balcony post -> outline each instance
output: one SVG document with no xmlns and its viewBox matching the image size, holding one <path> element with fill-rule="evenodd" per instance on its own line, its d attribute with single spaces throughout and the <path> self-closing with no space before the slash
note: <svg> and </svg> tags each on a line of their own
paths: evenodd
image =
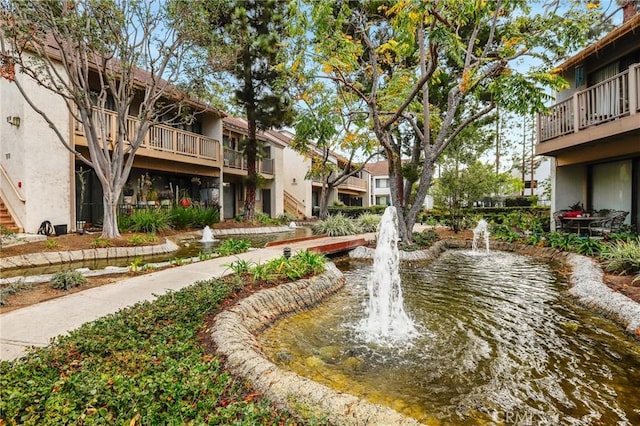
<svg viewBox="0 0 640 426">
<path fill-rule="evenodd" d="M 573 132 L 576 133 L 580 131 L 580 126 L 581 110 L 579 100 L 579 93 L 581 92 L 577 92 L 572 95 L 573 99 L 572 101 L 573 117 Z"/>
<path fill-rule="evenodd" d="M 630 66 L 629 71 L 628 77 L 629 103 L 629 114 L 632 115 L 636 114 L 638 111 L 638 100 L 640 97 L 638 82 L 640 79 L 640 63 Z"/>
</svg>

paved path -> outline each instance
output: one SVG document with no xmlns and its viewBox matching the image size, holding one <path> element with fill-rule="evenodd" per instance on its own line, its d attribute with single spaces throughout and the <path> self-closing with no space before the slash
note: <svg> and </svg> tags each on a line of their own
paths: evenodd
<svg viewBox="0 0 640 426">
<path fill-rule="evenodd" d="M 153 299 L 169 290 L 178 290 L 195 282 L 232 273 L 225 265 L 238 258 L 252 262 L 264 262 L 282 255 L 284 244 L 267 248 L 258 249 L 231 257 L 218 258 L 159 271 L 121 280 L 115 283 L 94 288 L 37 304 L 0 315 L 0 360 L 11 360 L 22 356 L 27 348 L 33 346 L 47 346 L 53 337 L 66 333 L 98 318 L 139 302 Z M 363 235 L 344 237 L 329 237 L 286 244 L 293 253 L 320 245 L 362 238 Z M 364 234 L 365 239 L 369 240 L 373 239 L 373 234 Z"/>
</svg>

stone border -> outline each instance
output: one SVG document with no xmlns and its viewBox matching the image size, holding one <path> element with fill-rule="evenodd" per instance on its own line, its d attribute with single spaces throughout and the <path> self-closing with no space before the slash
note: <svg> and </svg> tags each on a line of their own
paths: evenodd
<svg viewBox="0 0 640 426">
<path fill-rule="evenodd" d="M 344 277 L 334 264 L 328 264 L 323 275 L 261 291 L 239 302 L 216 316 L 211 334 L 219 353 L 227 359 L 225 366 L 235 375 L 247 380 L 253 388 L 282 408 L 288 409 L 301 419 L 313 417 L 338 425 L 421 425 L 417 420 L 407 417 L 387 407 L 370 403 L 355 396 L 340 392 L 291 372 L 282 370 L 265 357 L 255 336 L 282 317 L 296 312 L 300 312 L 318 304 L 326 297 L 338 291 L 344 284 Z M 492 242 L 492 248 L 501 251 L 513 252 L 562 262 L 572 268 L 569 293 L 582 304 L 606 314 L 625 327 L 626 332 L 636 337 L 640 337 L 640 305 L 623 295 L 615 292 L 602 283 L 602 270 L 593 260 L 587 257 L 550 248 L 543 248 L 504 242 Z M 436 243 L 428 250 L 412 252 L 401 252 L 401 261 L 426 261 L 435 259 L 448 249 L 471 249 L 472 242 L 463 240 L 443 240 Z M 375 250 L 361 246 L 349 253 L 352 258 L 371 259 Z"/>
<path fill-rule="evenodd" d="M 35 253 L 10 257 L 0 258 L 0 269 L 4 270 L 51 265 L 56 264 L 122 258 L 133 258 L 141 256 L 151 256 L 165 254 L 174 252 L 178 250 L 178 245 L 169 239 L 165 239 L 165 243 L 159 245 L 124 247 L 112 247 L 70 251 L 47 252 Z"/>
<path fill-rule="evenodd" d="M 216 316 L 211 332 L 213 340 L 217 346 L 217 352 L 226 358 L 225 366 L 233 374 L 249 381 L 252 387 L 280 407 L 289 410 L 302 419 L 313 417 L 325 420 L 337 425 L 420 425 L 415 419 L 406 417 L 387 407 L 370 403 L 355 396 L 340 392 L 291 372 L 282 370 L 266 358 L 261 350 L 255 336 L 283 316 L 303 311 L 320 303 L 323 299 L 339 290 L 344 284 L 344 277 L 334 264 L 329 263 L 323 275 L 261 291 L 246 298 Z"/>
</svg>

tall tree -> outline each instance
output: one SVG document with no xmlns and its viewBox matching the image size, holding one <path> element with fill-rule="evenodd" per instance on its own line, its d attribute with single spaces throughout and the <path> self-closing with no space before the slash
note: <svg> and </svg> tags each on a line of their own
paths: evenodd
<svg viewBox="0 0 640 426">
<path fill-rule="evenodd" d="M 293 120 L 293 111 L 292 104 L 286 92 L 283 78 L 286 73 L 283 65 L 283 37 L 287 32 L 288 3 L 278 0 L 211 0 L 195 3 L 185 0 L 184 4 L 190 7 L 193 20 L 197 22 L 203 21 L 206 25 L 197 39 L 199 44 L 207 49 L 213 71 L 233 87 L 236 101 L 245 112 L 248 124 L 248 136 L 244 151 L 247 162 L 246 194 L 244 208 L 244 217 L 247 221 L 255 217 L 256 190 L 260 182 L 257 164 L 260 148 L 256 135 L 258 130 L 266 130 L 291 124 Z"/>
<path fill-rule="evenodd" d="M 88 157 L 80 153 L 64 136 L 64 131 L 50 118 L 47 110 L 34 95 L 26 90 L 20 78 L 11 79 L 28 104 L 48 123 L 61 143 L 77 158 L 95 170 L 96 175 L 102 186 L 104 211 L 102 237 L 113 238 L 120 236 L 117 224 L 117 204 L 122 190 L 129 176 L 135 155 L 152 124 L 159 122 L 173 122 L 181 117 L 182 107 L 175 86 L 185 65 L 185 56 L 189 48 L 185 28 L 178 34 L 173 16 L 180 16 L 180 11 L 166 7 L 165 2 L 150 0 L 71 0 L 50 1 L 4 0 L 0 5 L 0 54 L 4 62 L 14 65 L 17 71 L 36 81 L 39 85 L 61 97 L 73 118 L 84 126 L 89 152 Z M 115 128 L 107 129 L 106 110 L 115 112 L 117 116 Z M 134 101 L 137 106 L 136 125 L 131 127 L 126 117 L 133 113 Z"/>
<path fill-rule="evenodd" d="M 596 7 L 553 0 L 541 2 L 520 1 L 443 0 L 426 2 L 414 0 L 377 1 L 355 0 L 346 1 L 318 0 L 310 3 L 311 25 L 307 28 L 313 35 L 313 53 L 324 66 L 322 78 L 330 78 L 363 102 L 369 123 L 388 159 L 392 201 L 398 209 L 401 235 L 405 241 L 410 241 L 412 228 L 432 180 L 436 161 L 450 142 L 469 124 L 491 112 L 498 103 L 506 110 L 530 112 L 544 109 L 545 92 L 549 87 L 558 89 L 566 83 L 550 68 L 571 50 L 581 46 L 593 21 L 599 17 Z M 412 152 L 412 164 L 419 155 L 421 164 L 415 199 L 407 198 L 401 158 L 407 152 Z M 445 101 L 439 104 L 432 102 L 429 88 L 447 80 Z M 514 62 L 528 56 L 536 60 L 526 72 L 519 71 Z M 399 138 L 401 132 L 413 132 L 414 138 Z"/>
<path fill-rule="evenodd" d="M 338 92 L 326 82 L 304 79 L 309 85 L 300 84 L 297 105 L 298 114 L 295 123 L 295 137 L 291 147 L 312 160 L 307 178 L 321 180 L 322 184 L 319 200 L 319 219 L 326 219 L 328 215 L 329 197 L 332 190 L 362 170 L 370 159 L 378 153 L 374 148 L 371 132 L 367 128 L 361 117 L 356 114 L 351 114 L 347 108 L 352 106 L 350 102 L 346 102 L 343 98 L 344 93 Z M 337 164 L 336 152 L 346 155 L 344 164 Z M 364 156 L 364 161 L 355 161 L 360 156 Z"/>
<path fill-rule="evenodd" d="M 497 185 L 507 192 L 513 192 L 522 187 L 522 181 L 506 172 L 496 174 L 492 164 L 484 164 L 479 161 L 473 161 L 464 168 L 459 171 L 453 168 L 444 170 L 435 181 L 434 190 L 434 197 L 436 204 L 447 208 L 450 213 L 452 229 L 457 232 L 463 228 L 463 221 L 462 208 L 470 206 L 475 202 L 491 195 Z"/>
</svg>

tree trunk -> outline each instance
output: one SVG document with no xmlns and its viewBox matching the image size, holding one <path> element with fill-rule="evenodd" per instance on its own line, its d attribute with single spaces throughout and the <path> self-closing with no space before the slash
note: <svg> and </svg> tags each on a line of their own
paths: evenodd
<svg viewBox="0 0 640 426">
<path fill-rule="evenodd" d="M 103 224 L 101 238 L 105 238 L 109 239 L 113 238 L 117 238 L 121 236 L 118 226 L 117 205 L 119 194 L 116 195 L 110 188 L 103 188 L 103 207 L 104 205 Z"/>
<path fill-rule="evenodd" d="M 327 184 L 325 180 L 322 186 L 319 199 L 319 220 L 326 220 L 329 215 L 328 210 L 328 202 L 329 192 L 327 188 Z"/>
<path fill-rule="evenodd" d="M 247 145 L 245 149 L 248 176 L 245 181 L 246 187 L 246 192 L 244 206 L 244 220 L 249 221 L 255 219 L 255 205 L 257 184 L 258 180 L 257 165 L 257 133 L 255 113 L 255 108 L 247 106 L 248 130 L 248 138 Z M 251 81 L 250 77 L 246 77 Z"/>
</svg>

